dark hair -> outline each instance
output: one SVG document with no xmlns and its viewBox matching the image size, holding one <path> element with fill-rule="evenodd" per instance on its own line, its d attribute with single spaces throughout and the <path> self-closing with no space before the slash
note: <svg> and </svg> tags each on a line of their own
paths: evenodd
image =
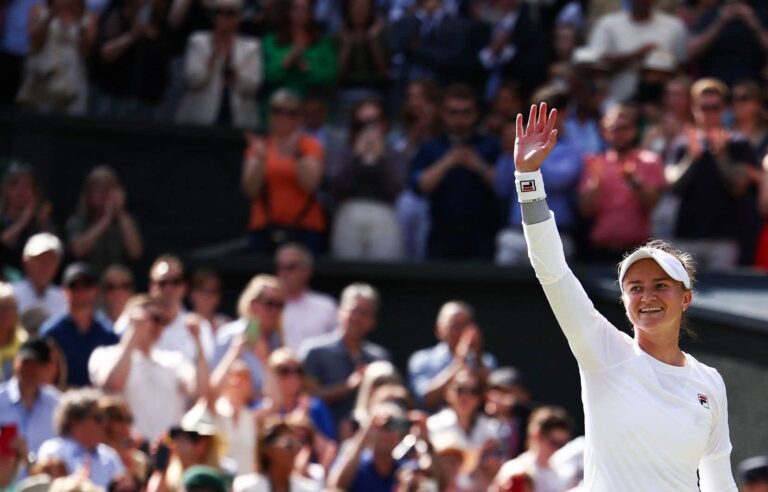
<svg viewBox="0 0 768 492">
<path fill-rule="evenodd" d="M 477 105 L 477 95 L 474 89 L 466 83 L 456 83 L 448 86 L 443 93 L 443 100 L 444 102 L 450 99 L 457 99 L 465 101 L 470 101 Z"/>
<path fill-rule="evenodd" d="M 542 434 L 548 434 L 554 430 L 561 429 L 570 432 L 573 428 L 573 421 L 564 408 L 557 406 L 543 406 L 534 410 L 531 414 L 527 430 L 529 435 L 536 431 Z"/>
<path fill-rule="evenodd" d="M 343 22 L 346 27 L 350 28 L 352 27 L 351 18 L 351 9 L 352 3 L 357 0 L 343 0 L 342 8 L 343 16 Z M 369 28 L 375 24 L 377 16 L 376 7 L 374 0 L 366 0 L 370 6 L 370 11 L 368 19 L 366 20 L 365 27 Z"/>
<path fill-rule="evenodd" d="M 566 92 L 561 88 L 555 85 L 551 84 L 543 86 L 536 90 L 532 97 L 532 101 L 543 102 L 547 103 L 548 107 L 551 109 L 562 109 L 566 107 L 568 102 L 568 97 Z"/>
<path fill-rule="evenodd" d="M 193 273 L 190 284 L 192 289 L 200 288 L 205 282 L 213 280 L 221 287 L 221 279 L 217 272 L 212 269 L 208 268 L 199 268 Z"/>
<path fill-rule="evenodd" d="M 259 471 L 266 474 L 270 468 L 270 463 L 265 451 L 267 447 L 276 442 L 279 437 L 286 433 L 291 433 L 295 432 L 295 428 L 282 419 L 278 418 L 270 422 L 267 422 L 258 439 L 258 448 Z"/>
<path fill-rule="evenodd" d="M 276 29 L 276 40 L 279 45 L 289 45 L 291 42 L 291 11 L 294 0 L 282 0 L 277 2 L 276 15 L 277 24 Z M 313 19 L 315 0 L 307 0 L 310 14 L 310 20 L 307 29 L 309 36 L 309 44 L 315 43 L 322 36 L 322 29 L 320 24 Z"/>
<path fill-rule="evenodd" d="M 34 169 L 29 165 L 25 163 L 16 161 L 12 163 L 6 171 L 2 179 L 2 184 L 0 187 L 0 213 L 6 212 L 5 211 L 7 192 L 8 188 L 20 178 L 25 177 L 30 179 L 34 195 L 38 198 L 40 198 L 41 193 L 35 173 Z"/>
<path fill-rule="evenodd" d="M 357 102 L 350 111 L 349 116 L 350 125 L 349 126 L 349 140 L 350 146 L 354 147 L 354 143 L 361 131 L 363 131 L 367 126 L 358 120 L 357 116 L 360 110 L 364 107 L 370 105 L 376 106 L 378 108 L 382 122 L 385 117 L 385 110 L 381 101 L 377 98 L 373 97 L 369 97 Z"/>
</svg>

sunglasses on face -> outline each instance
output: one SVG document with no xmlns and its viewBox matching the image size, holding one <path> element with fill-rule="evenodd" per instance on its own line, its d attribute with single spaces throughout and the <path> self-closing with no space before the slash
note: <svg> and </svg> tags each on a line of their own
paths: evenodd
<svg viewBox="0 0 768 492">
<path fill-rule="evenodd" d="M 723 105 L 719 104 L 701 104 L 703 105 L 699 105 L 700 112 L 701 111 L 707 113 L 714 112 L 718 112 L 722 110 L 723 109 Z"/>
<path fill-rule="evenodd" d="M 67 287 L 71 290 L 86 290 L 95 287 L 95 285 L 93 282 L 85 281 L 77 281 L 72 283 Z"/>
<path fill-rule="evenodd" d="M 291 375 L 302 376 L 304 372 L 302 368 L 297 366 L 279 366 L 275 369 L 277 374 L 282 377 L 290 376 Z"/>
<path fill-rule="evenodd" d="M 182 285 L 184 281 L 182 277 L 174 277 L 158 280 L 153 280 L 154 284 L 161 288 L 166 288 L 164 287 L 171 286 L 176 287 Z"/>
<path fill-rule="evenodd" d="M 482 393 L 480 387 L 474 386 L 459 385 L 454 387 L 455 391 L 460 395 L 469 395 L 478 396 Z"/>
<path fill-rule="evenodd" d="M 294 108 L 273 107 L 269 110 L 271 114 L 277 116 L 284 116 L 294 118 L 299 116 L 299 110 Z"/>
<path fill-rule="evenodd" d="M 103 285 L 104 290 L 110 292 L 118 290 L 132 290 L 132 284 L 128 282 L 108 282 Z"/>
<path fill-rule="evenodd" d="M 279 310 L 281 310 L 285 307 L 285 302 L 281 300 L 276 299 L 267 297 L 260 297 L 254 300 L 268 308 Z"/>
</svg>

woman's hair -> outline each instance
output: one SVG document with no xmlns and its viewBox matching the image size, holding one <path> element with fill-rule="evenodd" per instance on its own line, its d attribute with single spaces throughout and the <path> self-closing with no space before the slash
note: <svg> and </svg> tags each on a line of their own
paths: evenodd
<svg viewBox="0 0 768 492">
<path fill-rule="evenodd" d="M 59 436 L 69 436 L 72 424 L 86 418 L 93 410 L 98 408 L 99 400 L 104 396 L 101 392 L 95 389 L 87 388 L 71 390 L 63 394 L 54 415 L 54 423 L 56 431 Z"/>
<path fill-rule="evenodd" d="M 571 432 L 573 428 L 573 421 L 564 408 L 557 406 L 543 406 L 536 409 L 531 413 L 527 428 L 527 432 L 529 436 L 535 433 L 549 434 L 553 430 L 560 429 Z"/>
<path fill-rule="evenodd" d="M 221 286 L 221 279 L 217 272 L 212 269 L 208 268 L 201 268 L 196 270 L 195 270 L 192 276 L 190 284 L 191 290 L 193 290 L 202 287 L 205 283 L 209 281 L 213 281 L 217 283 L 220 288 Z"/>
<path fill-rule="evenodd" d="M 441 88 L 434 80 L 424 78 L 411 81 L 408 85 L 408 87 L 418 86 L 423 93 L 424 98 L 436 108 L 441 104 L 442 98 L 442 92 Z M 403 125 L 407 128 L 414 124 L 418 119 L 417 115 L 412 114 L 410 110 L 404 105 L 400 118 Z M 437 133 L 439 126 L 439 118 L 436 110 L 434 114 L 433 130 Z"/>
<path fill-rule="evenodd" d="M 269 459 L 266 452 L 266 448 L 270 446 L 278 440 L 283 435 L 287 433 L 295 433 L 295 428 L 283 419 L 277 418 L 266 422 L 259 435 L 257 448 L 258 454 L 258 472 L 264 474 L 269 470 L 270 466 Z"/>
<path fill-rule="evenodd" d="M 280 281 L 276 276 L 265 274 L 260 274 L 253 277 L 242 292 L 238 300 L 237 307 L 238 315 L 242 318 L 248 319 L 250 315 L 250 304 L 261 295 L 266 288 L 280 289 L 281 285 Z"/>
<path fill-rule="evenodd" d="M 106 183 L 118 188 L 122 185 L 119 177 L 114 169 L 107 165 L 98 165 L 89 172 L 84 182 L 78 201 L 78 214 L 82 217 L 90 217 L 94 211 L 90 209 L 88 197 L 90 193 L 91 187 L 98 183 Z"/>
<path fill-rule="evenodd" d="M 275 16 L 277 22 L 276 31 L 276 38 L 279 45 L 287 45 L 291 43 L 292 20 L 291 15 L 294 0 L 279 0 L 276 5 Z M 318 22 L 314 20 L 314 14 L 315 0 L 307 0 L 310 20 L 307 28 L 310 44 L 316 42 L 320 37 L 322 33 L 322 26 Z"/>
<path fill-rule="evenodd" d="M 353 417 L 357 422 L 362 424 L 368 421 L 371 404 L 371 396 L 376 389 L 384 385 L 393 383 L 402 384 L 402 379 L 396 368 L 389 361 L 376 361 L 369 364 L 364 371 L 357 395 L 355 406 L 353 412 Z"/>
<path fill-rule="evenodd" d="M 690 90 L 691 100 L 695 103 L 705 94 L 713 93 L 719 95 L 724 100 L 728 99 L 729 95 L 729 91 L 727 85 L 720 80 L 715 78 L 707 77 L 709 78 L 701 78 L 693 84 Z"/>
<path fill-rule="evenodd" d="M 7 169 L 2 180 L 2 185 L 0 185 L 0 214 L 6 213 L 7 204 L 7 197 L 8 189 L 18 181 L 25 178 L 30 180 L 34 196 L 39 198 L 41 194 L 33 168 L 26 164 L 15 162 Z"/>
</svg>

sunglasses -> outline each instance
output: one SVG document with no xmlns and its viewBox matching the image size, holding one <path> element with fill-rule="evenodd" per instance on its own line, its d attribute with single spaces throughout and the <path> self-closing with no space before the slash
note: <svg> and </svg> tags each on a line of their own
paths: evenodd
<svg viewBox="0 0 768 492">
<path fill-rule="evenodd" d="M 285 302 L 281 300 L 276 299 L 267 297 L 262 297 L 255 299 L 258 303 L 263 305 L 266 307 L 278 310 L 282 310 L 285 306 Z"/>
<path fill-rule="evenodd" d="M 275 370 L 278 375 L 282 377 L 291 376 L 289 375 L 303 376 L 304 372 L 303 368 L 296 366 L 278 366 Z"/>
<path fill-rule="evenodd" d="M 277 116 L 284 116 L 293 118 L 298 117 L 299 113 L 298 109 L 279 107 L 273 107 L 269 109 L 271 114 Z"/>
<path fill-rule="evenodd" d="M 108 282 L 103 285 L 104 290 L 106 291 L 127 290 L 131 290 L 133 287 L 131 283 L 127 282 Z"/>
<path fill-rule="evenodd" d="M 182 285 L 184 281 L 182 277 L 174 277 L 172 278 L 168 278 L 160 280 L 153 280 L 153 283 L 161 288 L 165 288 L 167 286 L 172 286 L 176 287 Z"/>
<path fill-rule="evenodd" d="M 411 427 L 411 422 L 405 418 L 391 417 L 387 419 L 384 425 L 385 429 L 402 433 L 406 433 Z"/>
<path fill-rule="evenodd" d="M 67 286 L 69 290 L 85 290 L 90 289 L 95 287 L 95 283 L 87 281 L 76 281 Z"/>
<path fill-rule="evenodd" d="M 276 266 L 276 270 L 279 271 L 284 271 L 289 272 L 293 271 L 298 270 L 303 266 L 303 264 L 299 262 L 291 262 L 287 263 L 278 263 Z"/>
<path fill-rule="evenodd" d="M 723 105 L 719 104 L 701 104 L 703 105 L 699 105 L 699 107 L 700 111 L 705 112 L 717 112 L 722 111 L 723 107 Z"/>
<path fill-rule="evenodd" d="M 460 395 L 471 395 L 478 396 L 482 393 L 481 389 L 477 386 L 469 386 L 459 385 L 454 387 L 455 391 Z"/>
</svg>

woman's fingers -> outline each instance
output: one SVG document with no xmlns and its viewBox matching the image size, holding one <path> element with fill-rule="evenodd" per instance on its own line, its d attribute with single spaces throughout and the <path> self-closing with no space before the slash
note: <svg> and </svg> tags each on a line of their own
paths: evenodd
<svg viewBox="0 0 768 492">
<path fill-rule="evenodd" d="M 547 106 L 546 102 L 541 102 L 539 109 L 538 119 L 536 123 L 536 129 L 537 133 L 543 132 L 546 126 L 547 122 Z"/>
<path fill-rule="evenodd" d="M 554 129 L 557 117 L 557 110 L 558 109 L 554 108 L 549 112 L 549 116 L 546 122 L 546 125 L 544 129 L 544 135 L 551 135 Z"/>
<path fill-rule="evenodd" d="M 516 138 L 519 139 L 523 137 L 524 136 L 523 123 L 523 115 L 520 113 L 517 114 L 516 123 Z"/>
<path fill-rule="evenodd" d="M 535 126 L 537 114 L 537 105 L 533 104 L 530 109 L 530 111 L 527 126 L 527 134 L 531 134 L 535 132 Z"/>
</svg>

